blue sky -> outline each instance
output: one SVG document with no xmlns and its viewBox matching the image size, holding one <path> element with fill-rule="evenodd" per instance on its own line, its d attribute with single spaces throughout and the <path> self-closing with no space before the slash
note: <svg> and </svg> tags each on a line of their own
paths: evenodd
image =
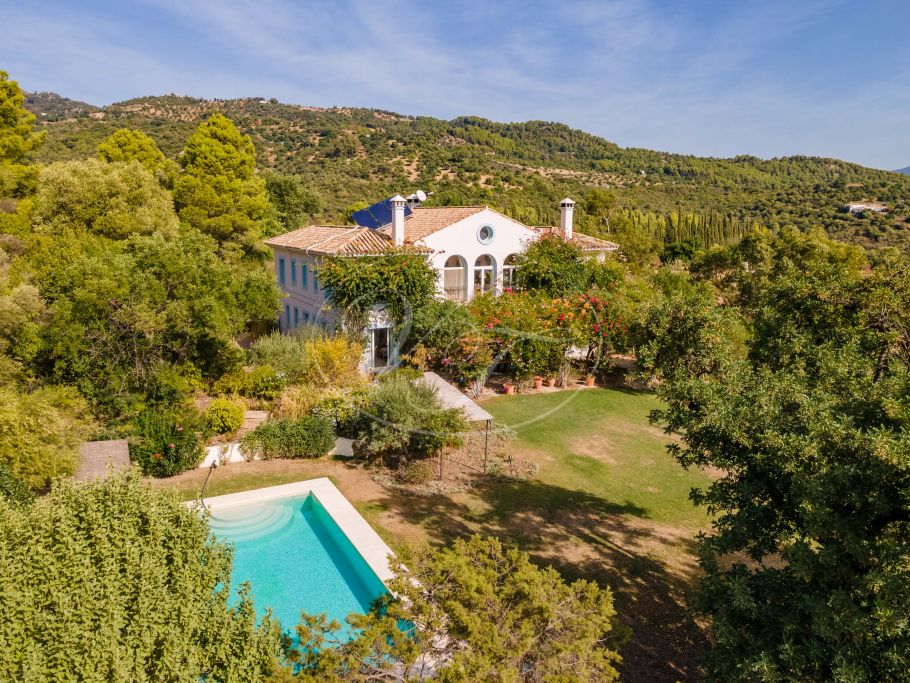
<svg viewBox="0 0 910 683">
<path fill-rule="evenodd" d="M 0 13 L 6 25 L 0 48 L 0 65 L 28 90 L 51 90 L 100 105 L 141 95 L 174 92 L 202 97 L 273 96 L 287 102 L 324 106 L 365 106 L 448 118 L 467 113 L 502 121 L 556 119 L 624 145 L 711 156 L 808 154 L 837 157 L 887 169 L 910 165 L 910 1 L 905 0 L 835 1 L 795 0 L 736 1 L 566 0 L 559 2 L 472 0 L 446 3 L 339 0 L 318 3 L 299 0 L 146 0 L 83 0 L 79 2 L 0 0 Z"/>
</svg>

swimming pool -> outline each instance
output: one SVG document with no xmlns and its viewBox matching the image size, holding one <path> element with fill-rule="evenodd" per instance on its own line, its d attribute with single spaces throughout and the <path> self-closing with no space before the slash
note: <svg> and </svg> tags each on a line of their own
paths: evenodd
<svg viewBox="0 0 910 683">
<path fill-rule="evenodd" d="M 388 561 L 389 549 L 350 504 L 327 479 L 312 481 L 208 499 L 210 528 L 217 537 L 234 544 L 232 584 L 235 590 L 241 582 L 250 581 L 254 603 L 260 616 L 269 607 L 284 629 L 293 631 L 303 611 L 313 614 L 324 613 L 342 623 L 350 612 L 366 612 L 375 598 L 387 591 L 382 578 L 389 579 Z"/>
</svg>

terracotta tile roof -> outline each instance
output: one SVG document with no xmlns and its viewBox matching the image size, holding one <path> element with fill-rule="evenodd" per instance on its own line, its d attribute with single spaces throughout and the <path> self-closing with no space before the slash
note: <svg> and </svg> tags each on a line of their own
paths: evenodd
<svg viewBox="0 0 910 683">
<path fill-rule="evenodd" d="M 384 252 L 392 246 L 389 237 L 368 228 L 349 226 L 308 226 L 264 240 L 268 246 L 299 250 L 321 255 L 347 255 L 351 256 L 376 254 Z"/>
<path fill-rule="evenodd" d="M 443 207 L 416 207 L 411 215 L 405 219 L 405 242 L 414 243 L 436 232 L 468 217 L 485 210 L 486 206 L 447 206 Z M 391 237 L 391 224 L 378 229 L 378 232 Z"/>
<path fill-rule="evenodd" d="M 583 251 L 618 251 L 620 246 L 616 243 L 587 235 L 573 230 L 573 236 L 571 242 L 576 245 Z M 535 226 L 532 228 L 542 236 L 553 235 L 562 235 L 561 228 L 550 226 Z"/>
</svg>

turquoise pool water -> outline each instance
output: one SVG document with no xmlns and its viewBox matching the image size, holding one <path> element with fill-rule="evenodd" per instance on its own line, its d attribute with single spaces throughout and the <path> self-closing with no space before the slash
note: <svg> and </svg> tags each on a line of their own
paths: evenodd
<svg viewBox="0 0 910 683">
<path fill-rule="evenodd" d="M 374 599 L 387 591 L 385 586 L 363 559 L 315 496 L 311 494 L 304 497 L 287 498 L 215 511 L 209 517 L 210 528 L 216 536 L 235 545 L 232 584 L 235 588 L 243 581 L 250 581 L 255 605 L 260 617 L 268 607 L 280 621 L 283 628 L 293 632 L 302 610 L 312 614 L 324 613 L 344 624 L 344 618 L 351 612 L 365 613 Z"/>
</svg>

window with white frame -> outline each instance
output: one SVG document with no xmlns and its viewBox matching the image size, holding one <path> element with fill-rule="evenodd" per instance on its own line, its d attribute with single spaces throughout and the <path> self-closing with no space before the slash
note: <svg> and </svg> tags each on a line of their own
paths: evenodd
<svg viewBox="0 0 910 683">
<path fill-rule="evenodd" d="M 465 301 L 467 291 L 466 284 L 466 265 L 464 260 L 461 256 L 452 255 L 446 261 L 443 270 L 443 282 L 445 297 L 454 301 Z"/>
<path fill-rule="evenodd" d="M 495 282 L 494 259 L 489 255 L 481 255 L 476 260 L 474 266 L 474 293 L 478 294 L 492 291 Z"/>
<path fill-rule="evenodd" d="M 514 289 L 516 285 L 515 278 L 517 267 L 517 254 L 511 254 L 504 260 L 502 269 L 503 273 L 503 288 Z"/>
</svg>

